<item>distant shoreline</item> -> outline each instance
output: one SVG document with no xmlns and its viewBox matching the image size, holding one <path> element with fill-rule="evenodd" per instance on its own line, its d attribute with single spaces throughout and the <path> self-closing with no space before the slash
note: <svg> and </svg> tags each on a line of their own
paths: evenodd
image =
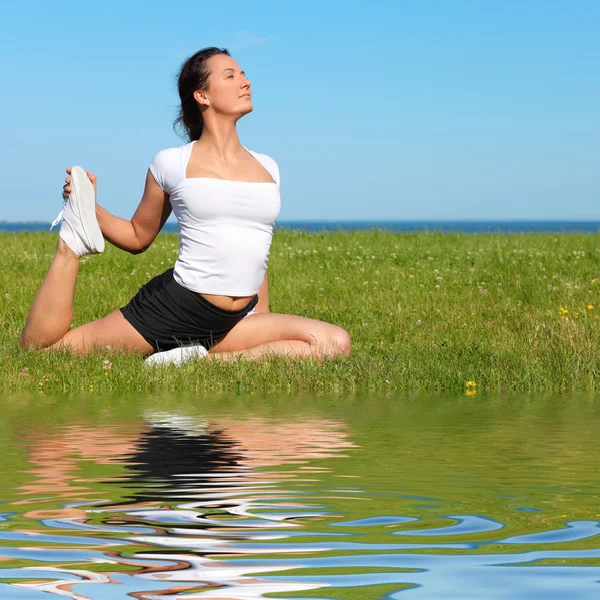
<svg viewBox="0 0 600 600">
<path fill-rule="evenodd" d="M 273 230 L 284 229 L 300 230 L 315 233 L 321 231 L 359 231 L 379 229 L 395 232 L 440 231 L 448 232 L 493 233 L 497 232 L 508 233 L 544 232 L 551 233 L 571 232 L 594 233 L 600 232 L 600 221 L 528 220 L 472 220 L 463 219 L 459 220 L 349 220 L 334 221 L 330 220 L 293 220 L 276 222 Z M 48 231 L 50 227 L 50 222 L 36 221 L 16 222 L 0 221 L 0 232 L 35 232 Z M 174 233 L 178 231 L 178 224 L 170 222 L 163 227 L 162 232 Z M 58 232 L 58 226 L 52 232 Z"/>
</svg>

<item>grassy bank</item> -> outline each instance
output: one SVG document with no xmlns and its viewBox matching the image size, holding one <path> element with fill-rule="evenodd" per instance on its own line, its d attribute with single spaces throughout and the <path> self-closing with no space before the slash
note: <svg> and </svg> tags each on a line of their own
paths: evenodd
<svg viewBox="0 0 600 600">
<path fill-rule="evenodd" d="M 39 233 L 0 234 L 0 300 L 0 387 L 4 390 L 40 390 L 47 394 L 73 391 L 97 393 L 107 389 L 229 391 L 260 394 L 265 391 L 341 392 L 360 389 L 399 390 L 509 391 L 514 390 L 594 390 L 598 389 L 600 326 L 600 235 L 581 234 L 509 234 L 391 233 L 382 231 L 309 234 L 282 230 L 274 234 L 269 263 L 270 311 L 304 316 L 341 325 L 349 332 L 353 343 L 352 355 L 317 364 L 311 359 L 297 362 L 280 356 L 265 362 L 240 361 L 235 363 L 199 362 L 182 367 L 146 372 L 141 358 L 108 351 L 80 358 L 60 353 L 23 352 L 17 344 L 28 311 L 51 260 L 56 243 L 57 234 Z M 161 234 L 146 253 L 133 257 L 108 245 L 104 254 L 87 257 L 82 262 L 75 302 L 74 326 L 101 317 L 125 304 L 144 282 L 174 264 L 178 246 L 176 234 Z"/>
</svg>

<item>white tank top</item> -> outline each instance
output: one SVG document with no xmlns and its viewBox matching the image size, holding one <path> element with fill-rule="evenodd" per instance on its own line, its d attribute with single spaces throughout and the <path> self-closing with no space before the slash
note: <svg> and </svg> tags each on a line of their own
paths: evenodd
<svg viewBox="0 0 600 600">
<path fill-rule="evenodd" d="M 237 296 L 251 296 L 257 293 L 264 279 L 272 237 L 273 225 L 280 212 L 279 170 L 275 160 L 264 154 L 260 154 L 243 147 L 263 165 L 275 182 L 248 182 L 206 177 L 185 178 L 186 169 L 194 141 L 183 146 L 163 149 L 154 157 L 149 168 L 157 183 L 170 197 L 170 203 L 179 225 L 179 254 L 173 273 L 175 281 L 187 289 L 200 293 Z"/>
</svg>

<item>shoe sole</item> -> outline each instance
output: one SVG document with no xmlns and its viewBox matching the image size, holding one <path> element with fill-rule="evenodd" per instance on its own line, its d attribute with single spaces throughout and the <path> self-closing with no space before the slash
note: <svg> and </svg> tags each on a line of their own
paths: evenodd
<svg viewBox="0 0 600 600">
<path fill-rule="evenodd" d="M 71 194 L 77 207 L 82 223 L 87 246 L 91 253 L 99 253 L 104 251 L 105 245 L 104 238 L 96 218 L 95 205 L 95 195 L 93 185 L 84 170 L 80 166 L 76 165 L 72 167 L 71 175 L 72 181 L 72 190 Z"/>
</svg>

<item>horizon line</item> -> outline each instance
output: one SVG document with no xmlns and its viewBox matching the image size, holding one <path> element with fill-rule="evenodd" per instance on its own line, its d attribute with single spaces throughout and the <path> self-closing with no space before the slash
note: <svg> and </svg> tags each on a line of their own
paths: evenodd
<svg viewBox="0 0 600 600">
<path fill-rule="evenodd" d="M 274 225 L 286 223 L 362 223 L 366 222 L 393 223 L 412 223 L 416 222 L 433 223 L 456 223 L 473 222 L 484 223 L 488 222 L 499 223 L 512 223 L 516 222 L 539 223 L 600 223 L 600 217 L 597 219 L 548 219 L 516 218 L 512 219 L 476 218 L 444 219 L 383 219 L 373 218 L 351 219 L 311 219 L 299 218 L 275 221 Z M 16 220 L 12 221 L 4 220 L 0 220 L 0 224 L 50 224 L 52 221 L 40 220 Z M 167 221 L 165 225 L 171 224 L 176 225 L 178 221 Z"/>
</svg>

